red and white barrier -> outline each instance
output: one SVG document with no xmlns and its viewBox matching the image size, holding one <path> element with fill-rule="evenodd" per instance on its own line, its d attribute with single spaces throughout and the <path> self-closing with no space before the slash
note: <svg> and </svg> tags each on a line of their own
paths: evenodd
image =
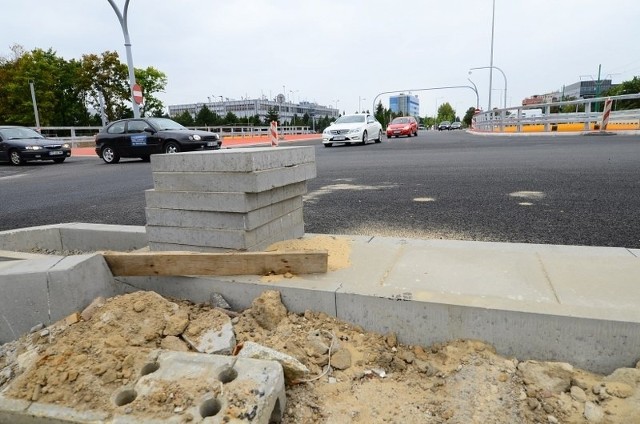
<svg viewBox="0 0 640 424">
<path fill-rule="evenodd" d="M 273 147 L 277 147 L 278 145 L 278 131 L 277 127 L 278 123 L 276 121 L 272 121 L 270 124 L 270 134 L 271 146 Z"/>
<path fill-rule="evenodd" d="M 601 131 L 605 131 L 607 127 L 611 111 L 612 105 L 612 99 L 608 97 L 605 101 L 601 125 L 600 128 Z"/>
</svg>

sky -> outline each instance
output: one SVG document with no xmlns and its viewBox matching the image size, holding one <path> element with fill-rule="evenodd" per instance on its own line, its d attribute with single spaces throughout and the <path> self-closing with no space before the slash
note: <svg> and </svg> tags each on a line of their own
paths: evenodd
<svg viewBox="0 0 640 424">
<path fill-rule="evenodd" d="M 437 107 L 448 101 L 460 117 L 477 102 L 473 89 L 444 87 L 477 85 L 480 109 L 488 109 L 491 51 L 493 45 L 493 75 L 491 107 L 503 107 L 505 94 L 507 106 L 518 106 L 526 96 L 548 93 L 581 80 L 595 80 L 600 77 L 618 83 L 640 75 L 640 0 L 405 0 L 401 2 L 368 0 L 130 0 L 127 19 L 135 68 L 153 67 L 167 74 L 166 92 L 157 96 L 166 106 L 219 100 L 266 97 L 272 99 L 281 93 L 293 102 L 308 101 L 337 108 L 342 112 L 353 113 L 360 108 L 373 110 L 374 98 L 388 108 L 388 92 L 419 95 L 421 116 L 433 115 Z M 3 0 L 0 30 L 0 56 L 10 57 L 10 47 L 16 43 L 28 50 L 50 48 L 66 60 L 116 50 L 126 64 L 123 31 L 108 0 Z M 123 12 L 125 0 L 114 0 Z"/>
</svg>

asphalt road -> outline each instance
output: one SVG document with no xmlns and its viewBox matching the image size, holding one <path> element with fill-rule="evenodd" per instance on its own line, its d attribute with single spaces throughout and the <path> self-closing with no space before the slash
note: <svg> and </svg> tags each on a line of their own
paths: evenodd
<svg viewBox="0 0 640 424">
<path fill-rule="evenodd" d="M 304 208 L 305 228 L 308 233 L 382 235 L 406 237 L 603 246 L 640 247 L 640 136 L 554 136 L 500 137 L 474 136 L 461 131 L 443 132 L 427 131 L 414 138 L 386 139 L 379 145 L 323 147 L 318 140 L 296 144 L 316 146 L 317 178 L 309 182 Z M 118 165 L 106 165 L 96 157 L 72 157 L 63 164 L 33 163 L 19 168 L 0 163 L 0 230 L 64 222 L 82 222 L 130 225 L 145 225 L 144 190 L 153 188 L 150 164 L 135 160 L 122 160 Z"/>
</svg>

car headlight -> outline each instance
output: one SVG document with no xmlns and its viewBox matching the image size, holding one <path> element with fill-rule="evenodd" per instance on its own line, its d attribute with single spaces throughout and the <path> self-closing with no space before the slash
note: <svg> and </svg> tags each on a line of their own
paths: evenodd
<svg viewBox="0 0 640 424">
<path fill-rule="evenodd" d="M 30 145 L 25 147 L 27 151 L 28 150 L 40 150 L 43 148 L 40 146 L 36 145 L 32 146 Z"/>
<path fill-rule="evenodd" d="M 349 133 L 359 133 L 361 129 L 359 128 L 353 128 L 349 130 Z"/>
<path fill-rule="evenodd" d="M 328 135 L 330 134 L 330 130 L 331 129 L 327 128 L 323 131 L 323 135 Z"/>
<path fill-rule="evenodd" d="M 70 144 L 66 143 L 64 143 L 63 145 L 62 143 L 62 148 L 70 148 Z"/>
<path fill-rule="evenodd" d="M 190 136 L 189 137 L 190 140 L 199 141 L 201 140 L 201 137 L 197 134 Z"/>
<path fill-rule="evenodd" d="M 402 129 L 406 130 L 410 130 L 410 126 L 406 126 Z"/>
</svg>

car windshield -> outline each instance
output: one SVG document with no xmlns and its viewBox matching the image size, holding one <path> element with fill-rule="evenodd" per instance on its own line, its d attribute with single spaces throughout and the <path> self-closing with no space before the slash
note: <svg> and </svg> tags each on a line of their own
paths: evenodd
<svg viewBox="0 0 640 424">
<path fill-rule="evenodd" d="M 31 129 L 27 128 L 19 127 L 13 128 L 4 128 L 0 129 L 0 134 L 4 140 L 25 139 L 40 139 L 44 138 L 41 134 Z"/>
<path fill-rule="evenodd" d="M 166 118 L 147 118 L 148 122 L 158 131 L 167 130 L 188 130 L 184 126 L 170 119 Z"/>
<path fill-rule="evenodd" d="M 409 119 L 407 118 L 395 118 L 394 120 L 393 118 L 392 124 L 405 124 L 409 123 Z"/>
<path fill-rule="evenodd" d="M 450 122 L 448 121 L 444 121 L 439 125 L 450 125 Z"/>
<path fill-rule="evenodd" d="M 365 122 L 365 115 L 346 115 L 339 118 L 335 121 L 336 124 L 351 123 L 361 123 Z"/>
</svg>

